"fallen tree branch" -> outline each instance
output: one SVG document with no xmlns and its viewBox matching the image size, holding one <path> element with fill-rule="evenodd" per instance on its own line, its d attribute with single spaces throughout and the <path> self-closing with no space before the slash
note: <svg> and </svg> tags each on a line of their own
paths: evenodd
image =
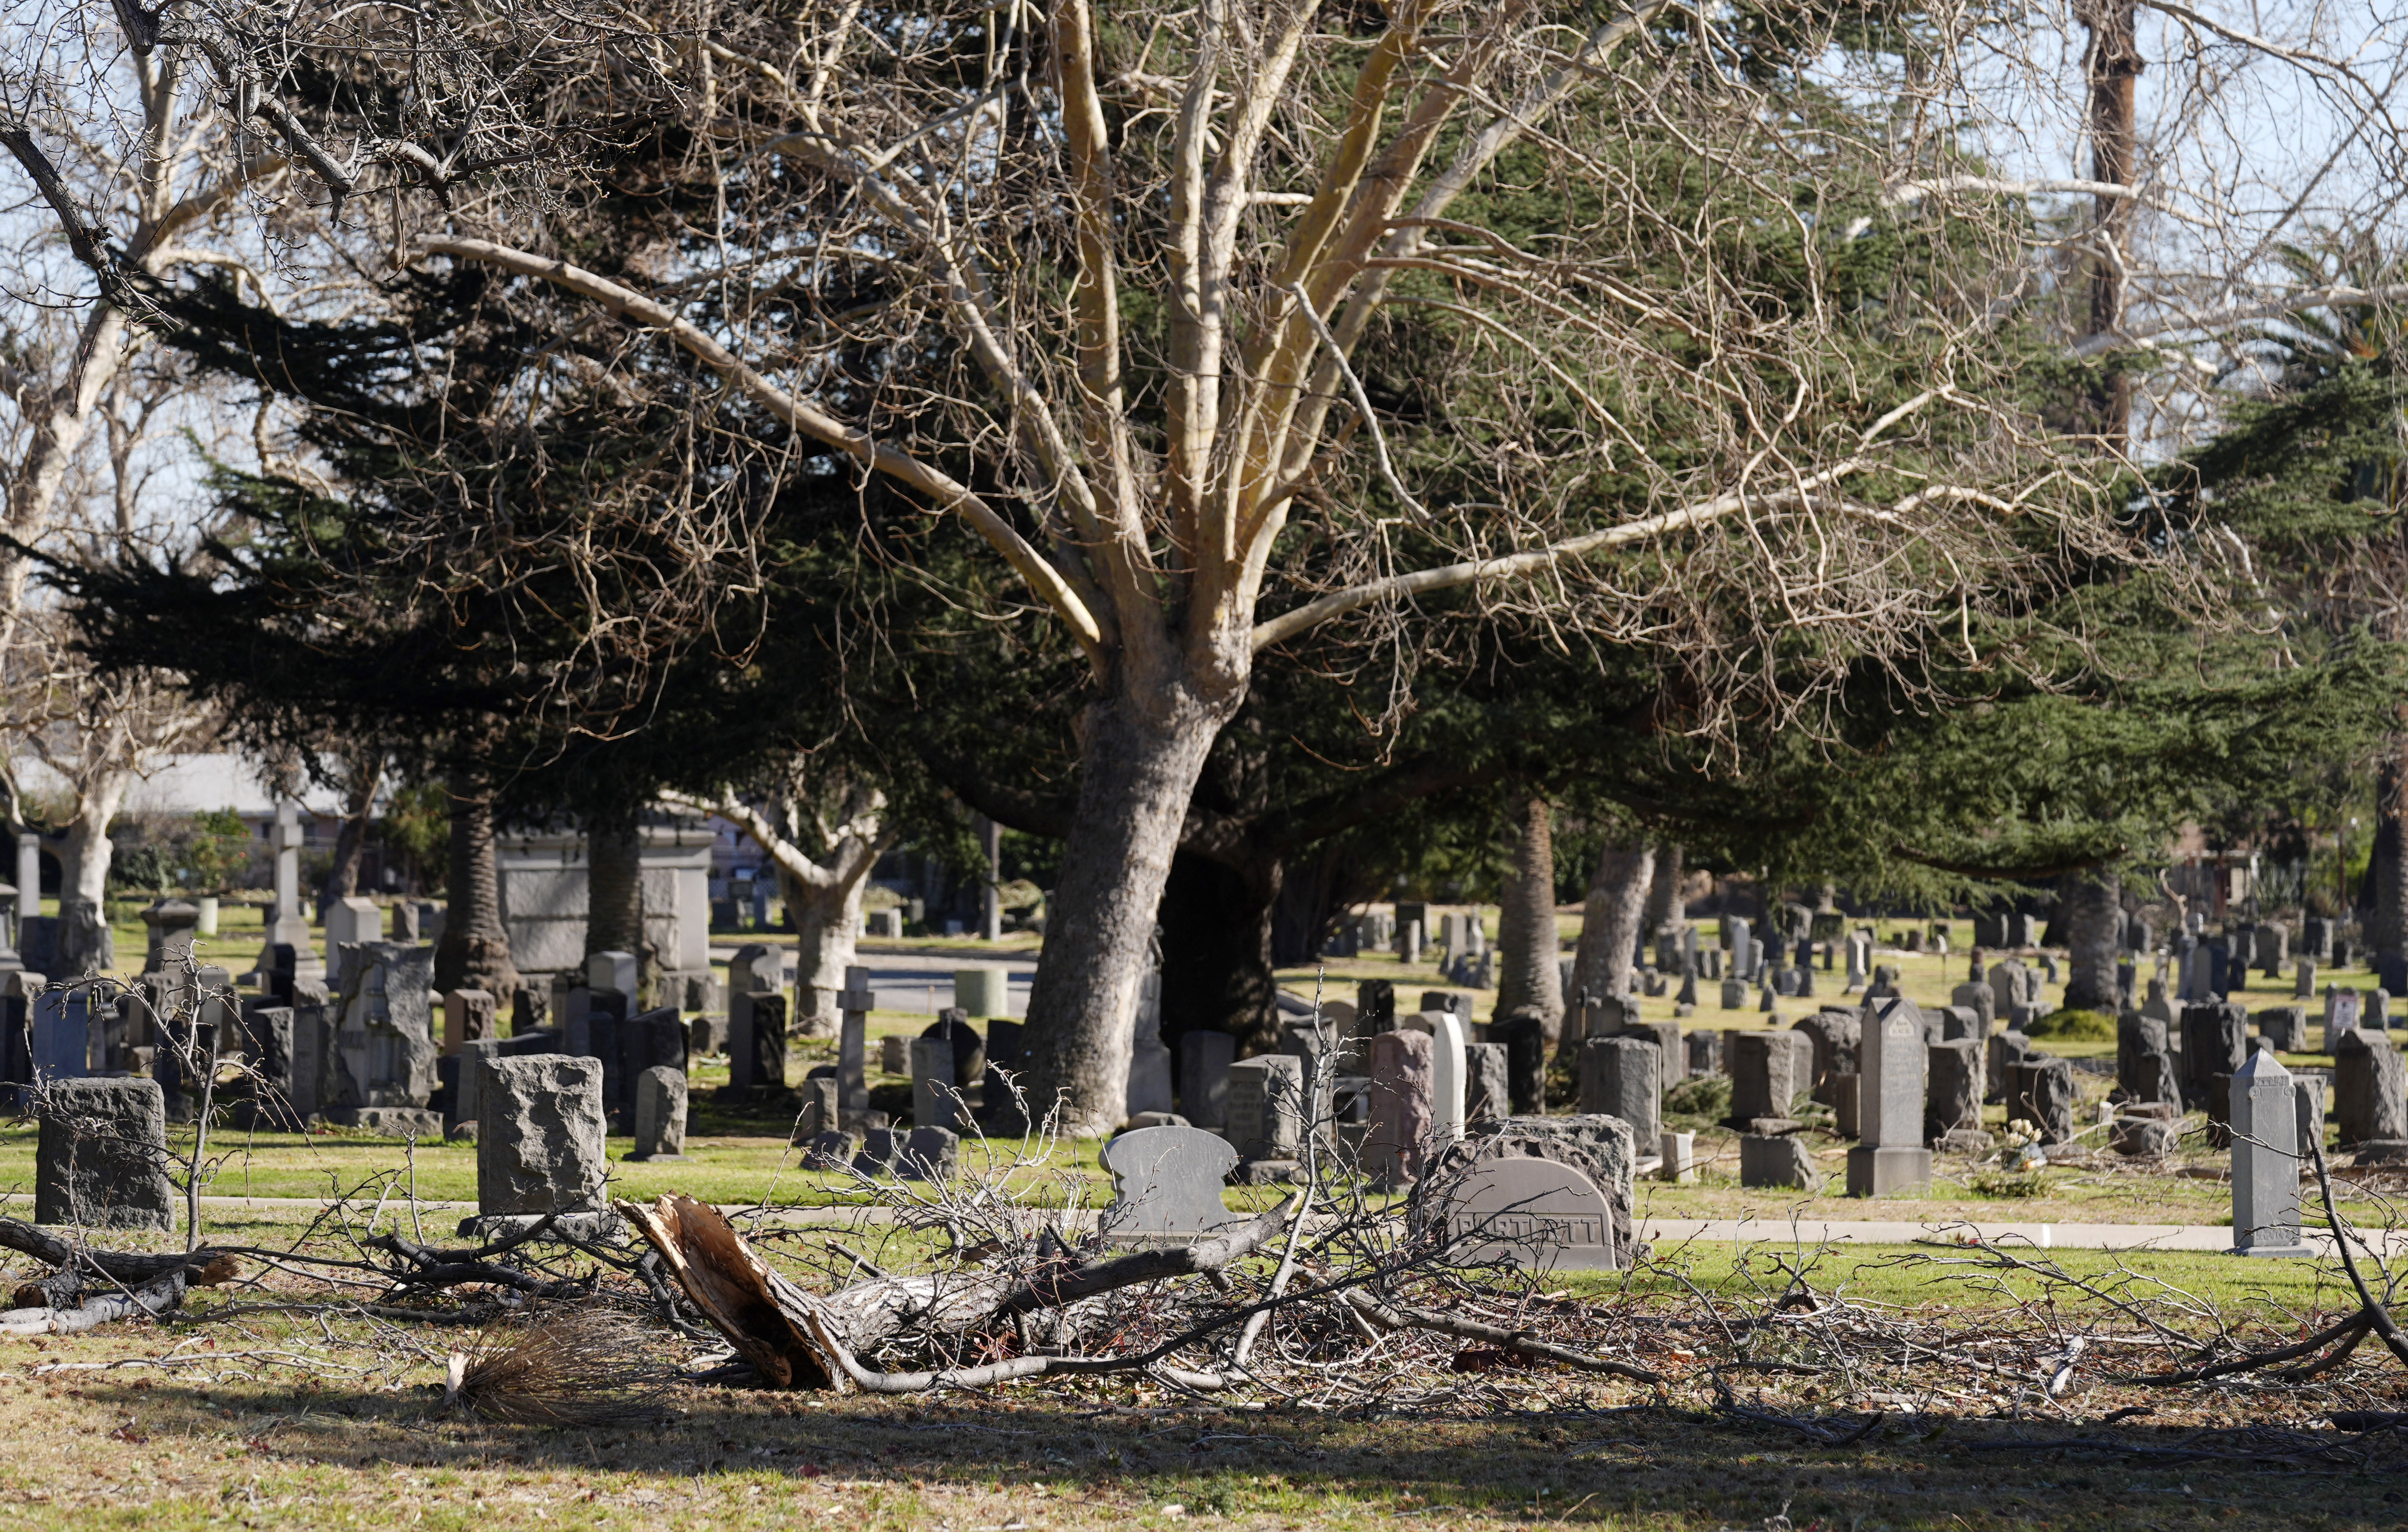
<svg viewBox="0 0 2408 1532">
<path fill-rule="evenodd" d="M 1584 1370 L 1608 1374 L 1653 1385 L 1665 1381 L 1660 1374 L 1622 1362 L 1588 1356 L 1567 1348 L 1532 1339 L 1526 1330 L 1514 1330 L 1425 1309 L 1390 1307 L 1356 1289 L 1341 1293 L 1342 1299 L 1375 1323 L 1390 1330 L 1421 1330 L 1491 1343 L 1520 1354 L 1557 1362 Z"/>
<path fill-rule="evenodd" d="M 235 1280 L 241 1273 L 232 1251 L 205 1247 L 181 1254 L 118 1252 L 81 1248 L 37 1226 L 8 1218 L 0 1218 L 0 1245 L 61 1268 L 76 1263 L 108 1279 L 131 1285 L 142 1285 L 166 1273 L 180 1271 L 190 1286 L 218 1285 Z"/>
<path fill-rule="evenodd" d="M 116 1320 L 137 1317 L 154 1317 L 181 1304 L 186 1285 L 182 1272 L 173 1271 L 143 1287 L 130 1291 L 98 1294 L 77 1307 L 65 1309 L 45 1307 L 14 1309 L 0 1314 L 0 1335 L 22 1336 L 79 1333 Z"/>
</svg>

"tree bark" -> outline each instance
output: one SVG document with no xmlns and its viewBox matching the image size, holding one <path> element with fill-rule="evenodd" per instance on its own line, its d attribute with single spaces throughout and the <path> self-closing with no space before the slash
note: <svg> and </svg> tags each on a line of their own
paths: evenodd
<svg viewBox="0 0 2408 1532">
<path fill-rule="evenodd" d="M 2374 884 L 2373 924 L 2368 937 L 2377 951 L 2386 953 L 2408 952 L 2408 734 L 2387 738 L 2378 770 L 2375 834 L 2370 860 L 2370 874 Z"/>
<path fill-rule="evenodd" d="M 1541 1016 L 1551 1040 L 1559 1029 L 1565 1007 L 1559 966 L 1560 943 L 1555 915 L 1555 861 L 1552 845 L 1552 810 L 1544 796 L 1523 788 L 1511 795 L 1512 860 L 1501 890 L 1498 946 L 1498 985 L 1496 1015 L 1528 1009 Z"/>
<path fill-rule="evenodd" d="M 1656 848 L 1654 875 L 1648 890 L 1642 932 L 1650 937 L 1667 929 L 1677 930 L 1685 924 L 1685 912 L 1681 889 L 1685 877 L 1684 847 L 1677 842 L 1662 842 Z"/>
<path fill-rule="evenodd" d="M 1163 933 L 1163 1038 L 1168 1043 L 1192 1031 L 1221 1031 L 1237 1037 L 1241 1057 L 1270 1051 L 1278 1043 L 1272 927 L 1285 868 L 1280 859 L 1267 858 L 1243 870 L 1189 851 L 1174 856 L 1161 903 L 1159 921 Z"/>
<path fill-rule="evenodd" d="M 2088 88 L 2087 122 L 2093 154 L 2093 181 L 2121 186 L 2130 184 L 2137 145 L 2135 83 L 2144 65 L 2137 51 L 2137 0 L 2083 0 L 2078 14 L 2090 34 L 2085 66 Z M 2095 238 L 2103 247 L 2089 255 L 2087 333 L 2103 336 L 2122 326 L 2126 282 L 2125 245 L 2131 227 L 2131 203 L 2125 197 L 2101 194 L 2094 201 Z M 2120 455 L 2128 447 L 2132 395 L 2130 375 L 2112 361 L 2091 402 L 2097 437 L 2102 448 Z"/>
<path fill-rule="evenodd" d="M 366 831 L 381 761 L 353 771 L 332 864 L 322 889 L 321 909 L 357 892 L 358 874 L 364 859 Z"/>
<path fill-rule="evenodd" d="M 595 816 L 587 829 L 589 911 L 584 952 L 588 957 L 600 952 L 626 952 L 638 957 L 639 986 L 650 977 L 655 963 L 645 943 L 640 858 L 641 841 L 638 817 L 632 811 L 624 816 Z M 638 1004 L 638 997 L 629 996 L 630 1004 Z"/>
<path fill-rule="evenodd" d="M 450 801 L 449 901 L 444 933 L 437 947 L 435 972 L 437 990 L 475 987 L 493 994 L 505 1013 L 511 1009 L 522 982 L 512 963 L 499 896 L 490 788 L 480 773 L 464 770 L 452 772 L 446 783 Z"/>
<path fill-rule="evenodd" d="M 844 973 L 856 958 L 867 877 L 853 877 L 834 886 L 814 886 L 790 876 L 780 869 L 780 881 L 786 908 L 797 933 L 797 986 L 795 1025 L 797 1036 L 828 1039 L 839 1035 L 842 1017 L 836 998 L 843 987 Z"/>
<path fill-rule="evenodd" d="M 2117 918 L 2120 912 L 2120 885 L 2111 869 L 2094 868 L 2067 873 L 2061 884 L 2059 905 L 2064 920 L 2071 966 L 2064 996 L 2065 1007 L 2115 1013 L 2119 1007 L 2116 960 Z"/>
<path fill-rule="evenodd" d="M 1576 952 L 1574 976 L 1576 992 L 1599 998 L 1627 996 L 1630 991 L 1634 950 L 1640 938 L 1650 894 L 1656 882 L 1656 848 L 1650 843 L 1634 841 L 1627 844 L 1608 844 L 1602 850 L 1586 892 L 1582 933 Z"/>
<path fill-rule="evenodd" d="M 62 964 L 69 976 L 103 972 L 115 966 L 113 933 L 107 918 L 108 880 L 113 860 L 113 843 L 108 831 L 134 778 L 130 771 L 103 771 L 82 787 L 65 835 L 57 947 Z"/>
<path fill-rule="evenodd" d="M 1141 705 L 1128 694 L 1100 700 L 1086 710 L 1078 813 L 1067 840 L 1028 1012 L 1028 1097 L 1032 1113 L 1040 1118 L 1059 1102 L 1065 1131 L 1087 1136 L 1108 1134 L 1124 1120 L 1137 988 L 1188 804 L 1214 736 L 1238 700 L 1211 708 L 1190 695 L 1164 695 L 1162 688 Z"/>
</svg>

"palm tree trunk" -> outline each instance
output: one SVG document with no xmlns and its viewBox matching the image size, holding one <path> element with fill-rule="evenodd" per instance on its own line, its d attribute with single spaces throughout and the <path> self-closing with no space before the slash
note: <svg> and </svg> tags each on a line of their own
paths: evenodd
<svg viewBox="0 0 2408 1532">
<path fill-rule="evenodd" d="M 2408 735 L 2394 735 L 2387 740 L 2379 767 L 2375 834 L 2370 870 L 2375 888 L 2373 928 L 2369 933 L 2371 945 L 2380 953 L 2408 952 Z"/>
<path fill-rule="evenodd" d="M 502 1009 L 512 1007 L 522 981 L 512 963 L 500 903 L 490 788 L 480 772 L 465 769 L 452 772 L 446 783 L 450 801 L 449 901 L 444 933 L 437 947 L 435 972 L 437 990 L 474 988 L 492 993 Z"/>
<path fill-rule="evenodd" d="M 585 948 L 587 957 L 601 952 L 626 952 L 638 957 L 639 984 L 648 979 L 653 965 L 644 941 L 639 827 L 635 815 L 595 817 L 587 830 L 589 905 Z M 629 1004 L 639 1004 L 638 996 L 629 996 Z"/>
</svg>

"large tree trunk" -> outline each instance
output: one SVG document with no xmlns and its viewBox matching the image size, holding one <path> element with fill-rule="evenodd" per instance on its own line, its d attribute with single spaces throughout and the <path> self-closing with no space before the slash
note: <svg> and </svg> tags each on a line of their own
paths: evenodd
<svg viewBox="0 0 2408 1532">
<path fill-rule="evenodd" d="M 459 770 L 449 776 L 450 823 L 448 908 L 444 932 L 436 951 L 435 976 L 438 991 L 470 987 L 491 992 L 504 1010 L 510 1008 L 522 983 L 510 959 L 509 939 L 500 906 L 490 789 L 478 773 Z"/>
<path fill-rule="evenodd" d="M 1550 803 L 1536 792 L 1517 790 L 1511 797 L 1512 860 L 1500 892 L 1500 914 L 1498 944 L 1498 987 L 1495 1014 L 1501 1016 L 1526 1009 L 1541 1016 L 1551 1041 L 1559 1030 L 1565 1004 L 1559 967 L 1560 944 L 1555 915 L 1555 870 Z"/>
<path fill-rule="evenodd" d="M 2116 968 L 2117 932 L 2120 899 L 2120 883 L 2110 869 L 2093 868 L 2068 873 L 2061 882 L 2059 904 L 2070 955 L 2070 971 L 2063 999 L 2066 1008 L 2117 1012 L 2119 1000 Z"/>
<path fill-rule="evenodd" d="M 2374 885 L 2372 927 L 2367 938 L 2377 952 L 2408 952 L 2408 735 L 2395 735 L 2386 740 L 2378 770 L 2375 831 L 2368 873 Z"/>
<path fill-rule="evenodd" d="M 108 771 L 83 786 L 66 832 L 57 939 L 59 958 L 67 976 L 99 973 L 115 967 L 113 934 L 107 918 L 108 881 L 113 859 L 113 843 L 108 831 L 133 780 L 131 772 Z"/>
<path fill-rule="evenodd" d="M 1583 928 L 1575 957 L 1574 986 L 1580 995 L 1604 998 L 1629 994 L 1636 945 L 1641 936 L 1650 894 L 1656 882 L 1656 849 L 1651 843 L 1634 842 L 1623 845 L 1609 843 L 1603 849 L 1586 892 Z"/>
<path fill-rule="evenodd" d="M 2137 146 L 2135 85 L 2143 65 L 2137 50 L 2137 0 L 2083 0 L 2078 14 L 2090 34 L 2085 64 L 2088 91 L 2088 126 L 2093 153 L 2093 180 L 2102 184 L 2129 185 Z M 2122 326 L 2125 306 L 2127 241 L 2133 224 L 2129 199 L 2103 193 L 2094 198 L 2095 238 L 2116 248 L 2094 250 L 2089 258 L 2087 330 L 2094 335 L 2111 334 Z M 2102 449 L 2120 455 L 2128 448 L 2132 395 L 2130 374 L 2111 361 L 2090 404 L 2098 439 Z"/>
<path fill-rule="evenodd" d="M 650 976 L 654 964 L 644 939 L 640 855 L 641 840 L 638 817 L 631 812 L 625 816 L 595 816 L 587 830 L 589 910 L 584 951 L 587 957 L 603 952 L 626 952 L 638 958 L 639 988 Z M 630 1005 L 639 1003 L 638 996 L 629 996 Z"/>
<path fill-rule="evenodd" d="M 1649 887 L 1641 932 L 1649 936 L 1665 930 L 1679 930 L 1685 922 L 1685 910 L 1681 889 L 1685 877 L 1684 847 L 1677 842 L 1663 842 L 1656 847 L 1653 879 Z"/>
<path fill-rule="evenodd" d="M 322 889 L 321 910 L 357 892 L 358 874 L 364 859 L 366 831 L 380 762 L 353 772 L 346 800 L 345 815 L 339 830 L 334 858 Z"/>
<path fill-rule="evenodd" d="M 847 968 L 855 961 L 867 877 L 855 877 L 828 886 L 809 885 L 780 869 L 781 889 L 790 918 L 797 933 L 798 958 L 795 1028 L 797 1035 L 813 1038 L 835 1038 L 841 1031 L 841 1014 L 837 1003 Z"/>
<path fill-rule="evenodd" d="M 1137 990 L 1187 807 L 1215 734 L 1239 699 L 1214 708 L 1175 688 L 1162 688 L 1140 703 L 1125 694 L 1095 702 L 1086 710 L 1078 811 L 1066 845 L 1028 1012 L 1028 1097 L 1032 1112 L 1040 1118 L 1059 1101 L 1066 1131 L 1091 1136 L 1109 1133 L 1124 1120 Z"/>
<path fill-rule="evenodd" d="M 1274 913 L 1285 874 L 1282 861 L 1269 857 L 1244 872 L 1190 851 L 1175 855 L 1161 901 L 1159 921 L 1163 933 L 1162 1037 L 1176 1048 L 1176 1037 L 1192 1031 L 1224 1031 L 1238 1038 L 1241 1057 L 1273 1050 L 1278 1042 L 1273 940 Z"/>
</svg>

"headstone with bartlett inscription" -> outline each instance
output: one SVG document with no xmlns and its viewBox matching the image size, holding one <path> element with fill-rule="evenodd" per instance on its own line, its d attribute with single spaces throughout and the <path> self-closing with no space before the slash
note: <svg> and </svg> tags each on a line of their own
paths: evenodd
<svg viewBox="0 0 2408 1532">
<path fill-rule="evenodd" d="M 1549 1160 L 1500 1157 L 1481 1161 L 1449 1190 L 1441 1212 L 1448 1242 L 1445 1260 L 1459 1265 L 1491 1265 L 1508 1263 L 1531 1270 L 1606 1270 L 1617 1266 L 1612 1211 L 1605 1193 L 1576 1168 Z"/>
</svg>

